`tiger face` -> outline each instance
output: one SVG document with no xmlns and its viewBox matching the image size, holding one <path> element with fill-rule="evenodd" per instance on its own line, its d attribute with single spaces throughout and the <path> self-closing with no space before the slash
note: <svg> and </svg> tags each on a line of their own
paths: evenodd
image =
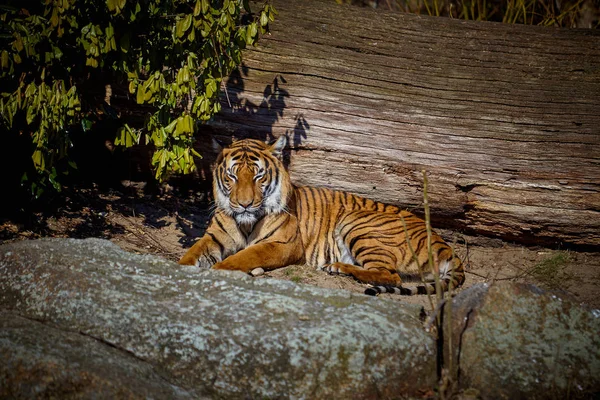
<svg viewBox="0 0 600 400">
<path fill-rule="evenodd" d="M 284 168 L 279 158 L 281 151 L 285 146 L 286 139 L 283 135 L 274 144 L 270 146 L 260 141 L 248 139 L 235 142 L 229 147 L 223 150 L 218 158 L 214 169 L 213 190 L 216 206 L 228 215 L 234 218 L 239 225 L 252 225 L 267 214 L 277 214 L 285 210 L 290 183 Z"/>
</svg>

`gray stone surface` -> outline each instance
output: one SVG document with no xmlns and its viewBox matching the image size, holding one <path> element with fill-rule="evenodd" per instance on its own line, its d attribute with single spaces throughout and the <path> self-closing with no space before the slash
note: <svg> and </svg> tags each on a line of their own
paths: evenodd
<svg viewBox="0 0 600 400">
<path fill-rule="evenodd" d="M 530 285 L 503 282 L 489 286 L 485 284 L 476 285 L 458 294 L 452 303 L 452 341 L 454 376 L 461 388 L 475 388 L 483 399 L 552 398 L 600 398 L 600 310 L 587 310 L 559 294 L 547 292 Z M 446 307 L 445 352 L 446 367 L 449 366 L 448 325 L 448 307 Z"/>
<path fill-rule="evenodd" d="M 435 342 L 423 329 L 418 317 L 419 309 L 392 301 L 296 284 L 292 282 L 252 278 L 236 272 L 199 271 L 191 267 L 184 268 L 160 258 L 127 253 L 105 240 L 46 239 L 0 245 L 0 308 L 54 326 L 55 332 L 65 331 L 64 343 L 75 335 L 97 338 L 97 346 L 105 346 L 150 368 L 145 377 L 158 375 L 169 384 L 159 390 L 173 390 L 174 397 L 206 395 L 215 398 L 395 398 L 435 386 Z M 89 368 L 95 376 L 108 376 L 94 370 L 110 364 L 80 364 L 81 368 Z M 27 334 L 36 335 L 34 328 Z M 1 326 L 2 331 L 13 328 Z"/>
<path fill-rule="evenodd" d="M 74 332 L 68 332 L 40 322 L 23 318 L 10 312 L 0 312 L 0 382 L 0 399 L 13 398 L 92 398 L 165 399 L 169 398 L 194 399 L 199 397 L 171 384 L 162 376 L 156 373 L 150 365 L 135 358 L 96 339 Z"/>
</svg>

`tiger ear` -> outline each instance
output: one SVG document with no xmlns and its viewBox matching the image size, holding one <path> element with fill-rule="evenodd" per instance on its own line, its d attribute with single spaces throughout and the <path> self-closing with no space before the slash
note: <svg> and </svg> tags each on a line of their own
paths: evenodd
<svg viewBox="0 0 600 400">
<path fill-rule="evenodd" d="M 287 143 L 287 138 L 285 135 L 281 135 L 270 147 L 270 150 L 272 154 L 276 157 L 280 157 L 282 153 L 282 152 L 285 147 Z"/>
</svg>

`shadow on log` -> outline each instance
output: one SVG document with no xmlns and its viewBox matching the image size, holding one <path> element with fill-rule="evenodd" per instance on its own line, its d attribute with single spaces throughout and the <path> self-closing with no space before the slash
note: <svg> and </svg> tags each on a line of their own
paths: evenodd
<svg viewBox="0 0 600 400">
<path fill-rule="evenodd" d="M 514 241 L 559 246 L 598 247 L 600 226 L 600 31 L 570 30 L 459 21 L 341 6 L 332 1 L 273 1 L 280 14 L 258 46 L 244 52 L 244 66 L 228 82 L 229 102 L 223 93 L 223 111 L 206 130 L 222 137 L 253 137 L 267 140 L 285 134 L 291 139 L 290 172 L 294 183 L 342 189 L 419 212 L 422 200 L 422 169 L 428 172 L 434 224 Z M 200 147 L 202 153 L 210 163 L 210 153 Z M 205 177 L 209 168 L 204 164 Z"/>
</svg>

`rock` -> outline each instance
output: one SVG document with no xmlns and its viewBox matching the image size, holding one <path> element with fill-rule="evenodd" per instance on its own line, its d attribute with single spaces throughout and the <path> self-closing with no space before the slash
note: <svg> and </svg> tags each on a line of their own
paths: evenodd
<svg viewBox="0 0 600 400">
<path fill-rule="evenodd" d="M 162 376 L 153 371 L 150 365 L 135 358 L 98 340 L 78 333 L 61 330 L 40 322 L 26 319 L 5 311 L 0 314 L 0 398 L 126 398 L 130 399 L 165 398 L 196 399 L 197 395 L 188 392 L 171 384 Z"/>
<path fill-rule="evenodd" d="M 162 380 L 147 389 L 154 397 L 208 396 L 213 398 L 392 398 L 415 394 L 434 386 L 436 381 L 435 340 L 423 330 L 419 316 L 420 308 L 388 300 L 270 279 L 257 279 L 235 272 L 201 271 L 192 267 L 184 267 L 157 257 L 128 254 L 106 240 L 47 239 L 0 245 L 0 308 L 37 322 L 19 320 L 15 322 L 25 334 L 22 342 L 13 337 L 7 342 L 9 362 L 40 362 L 39 379 L 61 386 L 77 382 L 84 373 L 94 379 L 101 394 L 114 389 L 102 384 L 113 373 L 135 382 Z M 32 390 L 34 376 L 28 369 L 25 379 L 2 372 L 16 396 L 26 397 Z M 100 360 L 79 362 L 93 346 Z M 72 345 L 72 351 L 59 351 L 75 340 L 82 340 L 80 355 Z M 122 370 L 112 368 L 111 356 L 123 358 Z M 64 375 L 57 376 L 47 365 L 54 359 Z M 47 332 L 39 324 L 53 327 L 47 340 L 33 341 Z M 2 337 L 7 337 L 11 325 L 0 325 Z M 65 355 L 58 359 L 51 343 L 56 343 L 56 351 Z M 38 343 L 50 348 L 38 350 Z M 96 344 L 87 343 L 93 337 Z"/>
<path fill-rule="evenodd" d="M 451 363 L 459 387 L 475 389 L 483 399 L 550 398 L 582 398 L 600 394 L 600 310 L 588 310 L 559 295 L 543 291 L 535 286 L 505 282 L 492 285 L 478 284 L 461 292 L 452 301 L 451 335 L 448 326 L 448 308 L 446 304 L 444 339 L 445 367 L 449 368 Z M 451 337 L 453 358 L 449 360 L 449 341 Z"/>
</svg>

